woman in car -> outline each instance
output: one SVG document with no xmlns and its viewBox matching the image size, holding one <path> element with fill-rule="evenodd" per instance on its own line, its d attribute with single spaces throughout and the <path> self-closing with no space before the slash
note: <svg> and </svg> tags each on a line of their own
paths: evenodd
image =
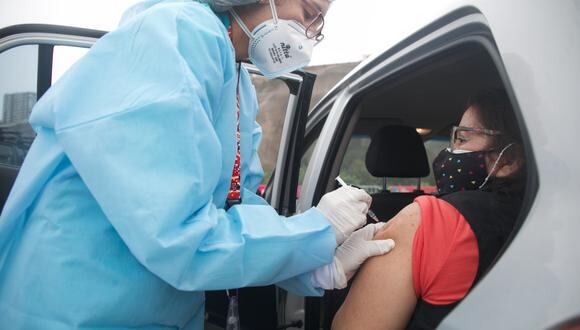
<svg viewBox="0 0 580 330">
<path fill-rule="evenodd" d="M 490 266 L 509 236 L 519 212 L 525 181 L 524 157 L 520 133 L 506 93 L 501 90 L 488 90 L 471 99 L 459 125 L 453 128 L 449 148 L 442 150 L 433 165 L 439 196 L 420 196 L 399 213 L 376 235 L 375 239 L 393 238 L 397 243 L 397 247 L 387 255 L 370 259 L 360 270 L 345 301 L 333 320 L 333 329 L 368 329 L 435 328 L 444 317 L 459 303 Z"/>
</svg>

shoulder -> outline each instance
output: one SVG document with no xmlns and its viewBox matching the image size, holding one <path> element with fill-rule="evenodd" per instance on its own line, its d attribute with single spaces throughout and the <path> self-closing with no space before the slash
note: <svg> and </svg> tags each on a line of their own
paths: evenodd
<svg viewBox="0 0 580 330">
<path fill-rule="evenodd" d="M 497 204 L 496 194 L 486 191 L 475 190 L 473 191 L 462 191 L 449 194 L 441 196 L 440 199 L 445 201 L 453 205 L 457 208 L 460 208 L 460 206 L 466 206 L 472 208 L 492 208 L 494 204 Z"/>
<path fill-rule="evenodd" d="M 464 218 L 454 205 L 442 199 L 429 195 L 417 197 L 414 202 L 408 205 L 404 208 L 385 225 L 381 231 L 377 233 L 376 238 L 381 239 L 389 238 L 411 240 L 419 228 L 423 223 L 428 228 L 436 226 L 444 226 L 448 231 L 452 231 L 458 223 L 464 222 Z"/>
<path fill-rule="evenodd" d="M 388 221 L 386 225 L 376 234 L 375 239 L 386 239 L 393 238 L 397 243 L 401 240 L 407 241 L 412 238 L 421 222 L 421 208 L 417 201 L 408 205 L 404 208 L 394 217 Z"/>
<path fill-rule="evenodd" d="M 457 204 L 444 199 L 433 196 L 421 196 L 415 199 L 415 203 L 419 205 L 421 216 L 421 234 L 419 238 L 424 238 L 431 242 L 435 242 L 439 245 L 445 245 L 451 243 L 456 239 L 460 239 L 457 233 L 463 233 L 470 235 L 469 225 L 461 209 L 457 207 Z"/>
<path fill-rule="evenodd" d="M 135 32 L 140 34 L 147 33 L 159 34 L 169 39 L 175 37 L 184 38 L 194 38 L 188 42 L 199 42 L 201 37 L 207 40 L 208 36 L 218 40 L 228 41 L 229 39 L 226 28 L 218 16 L 207 6 L 194 1 L 162 1 L 157 3 L 147 4 L 136 10 L 129 9 L 125 14 L 119 27 L 119 30 L 128 29 L 136 29 Z"/>
<path fill-rule="evenodd" d="M 156 0 L 154 1 L 147 1 L 139 3 L 130 8 L 124 13 L 120 23 L 121 26 L 134 20 L 138 20 L 151 17 L 162 16 L 175 17 L 181 15 L 190 15 L 203 20 L 220 22 L 216 15 L 207 5 L 194 1 L 185 0 L 163 1 Z"/>
<path fill-rule="evenodd" d="M 218 101 L 225 83 L 235 77 L 235 53 L 224 24 L 217 15 L 206 6 L 194 1 L 162 1 L 151 6 L 120 27 L 116 33 L 121 40 L 115 43 L 126 50 L 136 60 L 146 59 L 150 63 L 144 63 L 146 70 L 151 70 L 151 63 L 164 63 L 163 72 L 158 75 L 169 75 L 168 71 L 177 71 L 176 82 L 186 82 L 185 87 L 203 91 L 208 97 Z"/>
<path fill-rule="evenodd" d="M 207 33 L 211 33 L 229 39 L 227 28 L 217 15 L 207 6 L 194 1 L 188 1 L 175 9 L 179 11 L 179 16 L 183 21 L 189 25 L 195 26 Z"/>
<path fill-rule="evenodd" d="M 423 242 L 423 238 L 428 238 L 428 242 L 443 242 L 450 243 L 458 239 L 462 239 L 458 233 L 463 233 L 468 236 L 471 236 L 471 230 L 465 218 L 462 214 L 452 203 L 434 196 L 419 196 L 415 201 L 404 208 L 384 226 L 382 230 L 376 234 L 375 239 L 384 239 L 391 238 L 396 241 L 398 247 L 402 245 L 411 248 L 419 242 Z"/>
<path fill-rule="evenodd" d="M 428 195 L 416 197 L 415 201 L 404 208 L 384 226 L 382 230 L 377 234 L 377 238 L 384 237 L 387 233 L 390 235 L 396 234 L 409 235 L 413 235 L 422 222 L 426 222 L 430 223 L 439 219 L 451 217 L 456 218 L 460 216 L 458 210 L 451 204 L 434 196 Z"/>
<path fill-rule="evenodd" d="M 475 222 L 487 226 L 493 226 L 499 223 L 504 224 L 513 222 L 519 212 L 519 204 L 517 199 L 502 195 L 497 193 L 486 191 L 464 191 L 442 196 L 441 199 L 452 205 L 473 224 Z"/>
</svg>

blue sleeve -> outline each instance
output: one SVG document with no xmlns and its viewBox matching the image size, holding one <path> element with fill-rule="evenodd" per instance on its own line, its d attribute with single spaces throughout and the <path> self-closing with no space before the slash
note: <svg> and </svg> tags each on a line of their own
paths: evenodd
<svg viewBox="0 0 580 330">
<path fill-rule="evenodd" d="M 247 168 L 244 168 L 246 175 L 243 185 L 253 192 L 256 192 L 259 186 L 262 182 L 264 174 L 260 159 L 259 158 L 258 150 L 260 143 L 262 135 L 262 130 L 260 125 L 256 122 L 254 122 L 254 127 L 252 133 L 252 155 L 251 159 L 247 163 Z"/>
<path fill-rule="evenodd" d="M 308 296 L 321 296 L 324 294 L 324 290 L 315 286 L 312 277 L 312 270 L 307 272 L 282 281 L 275 284 L 279 287 L 297 295 Z M 243 199 L 245 204 L 246 203 L 257 205 L 268 205 L 266 201 L 252 192 L 245 190 L 243 191 Z M 312 207 L 308 212 L 312 214 L 318 213 L 316 216 L 322 216 L 318 210 Z"/>
<path fill-rule="evenodd" d="M 222 163 L 222 148 L 214 127 L 214 109 L 220 109 L 219 96 L 211 93 L 221 90 L 233 78 L 226 61 L 232 61 L 227 36 L 216 24 L 220 24 L 207 9 L 188 3 L 161 4 L 134 19 L 102 38 L 87 55 L 64 76 L 51 93 L 57 99 L 53 111 L 55 132 L 67 155 L 108 219 L 133 254 L 144 267 L 178 289 L 197 291 L 272 284 L 302 274 L 332 261 L 336 242 L 331 227 L 321 214 L 314 209 L 290 218 L 282 218 L 269 205 L 237 205 L 226 211 L 215 206 L 213 194 L 219 180 Z M 252 180 L 258 182 L 260 169 Z M 49 118 L 36 118 L 35 122 L 41 122 Z"/>
<path fill-rule="evenodd" d="M 308 272 L 289 279 L 276 283 L 277 286 L 290 292 L 297 295 L 306 296 L 321 296 L 324 294 L 324 290 L 313 285 L 312 276 L 312 272 Z"/>
</svg>

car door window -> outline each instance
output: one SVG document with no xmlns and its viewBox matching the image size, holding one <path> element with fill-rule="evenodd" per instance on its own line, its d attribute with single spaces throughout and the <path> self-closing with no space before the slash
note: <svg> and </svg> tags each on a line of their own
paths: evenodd
<svg viewBox="0 0 580 330">
<path fill-rule="evenodd" d="M 257 74 L 251 74 L 252 80 L 255 87 L 260 109 L 256 120 L 262 128 L 262 138 L 258 152 L 264 171 L 264 178 L 262 183 L 262 187 L 269 181 L 276 163 L 279 151 L 286 111 L 290 94 L 287 86 L 283 81 L 275 79 L 271 80 Z"/>
<path fill-rule="evenodd" d="M 1 165 L 20 166 L 34 138 L 34 133 L 28 122 L 28 118 L 37 100 L 37 79 L 38 45 L 25 45 L 12 48 L 0 53 L 0 102 L 1 123 L 0 128 L 0 161 Z"/>
<path fill-rule="evenodd" d="M 301 185 L 306 173 L 306 170 L 309 164 L 316 144 L 318 140 L 318 135 L 314 140 L 306 149 L 301 159 L 300 166 L 299 182 L 299 186 Z M 319 131 L 318 134 L 320 133 Z"/>
<path fill-rule="evenodd" d="M 48 85 L 56 81 L 81 57 L 87 52 L 88 48 L 67 46 L 41 46 L 45 49 L 41 51 L 39 45 L 21 45 L 6 50 L 0 54 L 0 105 L 0 164 L 20 167 L 35 137 L 35 133 L 28 123 L 30 115 L 39 95 L 39 71 L 49 70 L 49 78 Z M 49 60 L 39 60 L 40 54 L 47 55 L 47 49 Z"/>
</svg>

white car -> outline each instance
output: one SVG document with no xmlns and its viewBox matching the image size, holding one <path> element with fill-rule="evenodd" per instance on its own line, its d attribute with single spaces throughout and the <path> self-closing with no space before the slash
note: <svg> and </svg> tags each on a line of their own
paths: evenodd
<svg viewBox="0 0 580 330">
<path fill-rule="evenodd" d="M 536 1 L 459 1 L 444 17 L 434 17 L 421 29 L 394 46 L 368 59 L 356 68 L 315 106 L 313 112 L 308 111 L 315 75 L 298 71 L 281 78 L 289 88 L 275 169 L 265 191 L 266 199 L 284 216 L 315 206 L 324 193 L 336 188 L 335 178 L 338 174 L 374 194 L 389 188 L 392 199 L 407 199 L 418 192 L 405 192 L 411 187 L 432 186 L 430 178 L 373 178 L 365 167 L 364 159 L 372 134 L 384 126 L 403 125 L 418 129 L 429 153 L 446 146 L 450 128 L 463 112 L 466 98 L 487 87 L 502 87 L 507 90 L 523 135 L 528 177 L 524 201 L 516 227 L 494 264 L 470 293 L 440 324 L 440 329 L 526 329 L 545 328 L 562 329 L 580 327 L 580 218 L 576 209 L 580 189 L 578 149 L 580 116 L 576 99 L 580 91 L 580 0 Z M 43 25 L 25 25 L 0 29 L 0 69 L 19 65 L 36 95 L 41 96 L 52 83 L 53 63 L 58 60 L 58 50 L 64 47 L 89 47 L 105 32 Z M 334 311 L 341 302 L 341 293 L 329 292 L 322 298 L 302 298 L 271 287 L 241 289 L 240 308 L 242 327 L 249 329 L 324 329 L 330 326 Z M 14 104 L 30 102 L 30 94 L 4 96 L 3 122 L 0 126 L 0 199 L 3 204 L 22 158 L 34 136 Z M 207 329 L 223 327 L 227 303 L 223 292 L 212 292 L 207 295 Z M 373 209 L 387 215 L 383 201 L 374 200 Z M 1 74 L 0 87 L 11 83 L 11 77 Z M 391 143 L 400 143 L 406 137 L 396 136 Z"/>
</svg>

